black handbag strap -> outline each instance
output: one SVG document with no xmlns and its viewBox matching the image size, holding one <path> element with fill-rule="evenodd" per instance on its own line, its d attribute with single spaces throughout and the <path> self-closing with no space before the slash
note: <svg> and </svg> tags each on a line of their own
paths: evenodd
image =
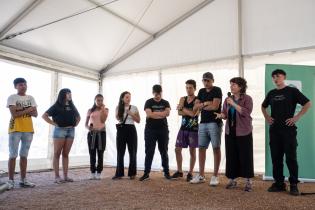
<svg viewBox="0 0 315 210">
<path fill-rule="evenodd" d="M 128 116 L 128 113 L 127 112 L 125 119 L 124 117 L 124 121 L 120 124 L 125 124 L 126 121 Z M 131 105 L 129 105 L 129 107 L 128 112 L 131 108 Z"/>
</svg>

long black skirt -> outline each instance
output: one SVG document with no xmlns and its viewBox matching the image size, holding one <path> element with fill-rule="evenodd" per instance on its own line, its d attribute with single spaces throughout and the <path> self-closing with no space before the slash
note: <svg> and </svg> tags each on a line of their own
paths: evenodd
<svg viewBox="0 0 315 210">
<path fill-rule="evenodd" d="M 253 140 L 252 133 L 249 133 L 251 134 L 245 136 L 225 135 L 226 160 L 226 176 L 231 179 L 234 179 L 239 177 L 250 178 L 254 177 L 254 173 L 253 152 Z"/>
</svg>

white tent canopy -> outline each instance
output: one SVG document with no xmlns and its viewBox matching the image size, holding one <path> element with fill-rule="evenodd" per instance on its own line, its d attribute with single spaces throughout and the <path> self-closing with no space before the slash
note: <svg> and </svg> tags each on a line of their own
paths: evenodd
<svg viewBox="0 0 315 210">
<path fill-rule="evenodd" d="M 221 86 L 224 91 L 228 91 L 228 78 L 239 75 L 244 76 L 248 79 L 250 92 L 258 97 L 254 105 L 258 108 L 264 95 L 264 85 L 261 80 L 264 64 L 273 62 L 299 64 L 315 64 L 315 21 L 315 1 L 309 0 L 139 0 L 0 0 L 0 60 L 23 64 L 30 68 L 48 70 L 51 87 L 51 103 L 60 88 L 71 84 L 81 93 L 76 78 L 86 81 L 84 85 L 91 87 L 91 91 L 85 95 L 92 99 L 87 104 L 93 103 L 94 93 L 103 92 L 109 107 L 113 111 L 120 92 L 126 89 L 133 90 L 133 100 L 141 111 L 145 97 L 150 97 L 150 87 L 156 83 L 163 83 L 165 93 L 168 87 L 175 92 L 164 94 L 172 103 L 174 109 L 179 96 L 184 95 L 183 81 L 192 78 L 199 80 L 203 71 L 214 71 L 217 85 Z M 263 121 L 260 111 L 256 108 L 253 113 L 258 142 L 256 146 L 259 155 L 254 158 L 263 162 L 264 140 Z M 111 112 L 107 130 L 109 141 L 115 142 L 115 120 Z M 174 110 L 170 120 L 171 138 L 175 137 L 179 119 Z M 115 165 L 115 144 L 110 142 L 107 151 L 107 163 Z M 139 139 L 142 143 L 144 121 L 138 128 Z M 263 171 L 263 163 L 259 163 L 254 170 Z M 175 166 L 175 155 L 170 155 L 171 165 Z M 140 142 L 139 152 L 141 157 L 144 146 Z M 76 101 L 85 100 L 82 95 L 78 95 Z M 82 108 L 82 117 L 87 110 L 88 105 Z M 48 148 L 47 159 L 51 158 L 51 150 Z M 173 149 L 173 139 L 169 145 Z M 122 83 L 129 86 L 120 87 Z M 1 113 L 7 111 L 4 107 Z M 143 157 L 137 159 L 142 162 Z M 84 131 L 81 135 L 84 140 Z M 50 146 L 51 140 L 47 140 Z M 71 75 L 75 78 L 66 77 Z"/>
<path fill-rule="evenodd" d="M 314 46 L 315 25 L 313 9 L 315 2 L 311 0 L 288 0 L 267 1 L 251 0 L 170 0 L 120 0 L 116 1 L 86 0 L 22 0 L 2 0 L 0 10 L 1 17 L 0 24 L 0 38 L 42 25 L 94 7 L 102 4 L 109 3 L 107 5 L 71 18 L 58 22 L 1 42 L 1 46 L 5 46 L 64 63 L 85 69 L 90 72 L 94 71 L 98 72 L 119 63 L 120 64 L 111 69 L 111 73 L 165 66 L 192 63 L 209 60 L 220 59 L 242 55 L 248 55 L 301 48 Z M 133 54 L 134 50 L 140 47 L 145 43 L 145 47 Z M 119 58 L 128 58 L 121 63 Z M 241 41 L 241 49 L 239 49 L 239 41 Z M 3 51 L 10 51 L 6 47 Z"/>
</svg>

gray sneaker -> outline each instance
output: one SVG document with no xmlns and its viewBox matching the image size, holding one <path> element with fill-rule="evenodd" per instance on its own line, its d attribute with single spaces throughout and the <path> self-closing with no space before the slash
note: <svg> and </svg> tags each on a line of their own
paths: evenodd
<svg viewBox="0 0 315 210">
<path fill-rule="evenodd" d="M 90 179 L 91 180 L 95 180 L 96 178 L 96 173 L 91 173 L 89 180 Z"/>
<path fill-rule="evenodd" d="M 34 183 L 30 182 L 25 178 L 19 182 L 20 186 L 26 188 L 32 188 L 36 186 Z"/>
<path fill-rule="evenodd" d="M 101 173 L 96 173 L 95 176 L 96 181 L 97 180 L 101 180 Z"/>
<path fill-rule="evenodd" d="M 237 184 L 238 183 L 234 180 L 229 180 L 228 184 L 226 185 L 226 189 L 231 189 L 236 188 Z"/>
<path fill-rule="evenodd" d="M 6 183 L 8 187 L 8 190 L 10 190 L 14 188 L 15 187 L 15 183 L 14 180 L 8 180 Z"/>
<path fill-rule="evenodd" d="M 252 192 L 253 188 L 252 190 L 252 183 L 248 181 L 247 181 L 245 185 L 244 191 L 248 192 Z"/>
</svg>

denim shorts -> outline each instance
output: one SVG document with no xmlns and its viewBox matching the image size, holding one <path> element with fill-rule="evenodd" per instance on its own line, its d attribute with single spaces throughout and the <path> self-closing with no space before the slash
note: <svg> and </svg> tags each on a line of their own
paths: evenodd
<svg viewBox="0 0 315 210">
<path fill-rule="evenodd" d="M 21 144 L 20 151 L 19 153 L 20 157 L 28 157 L 28 153 L 32 142 L 33 137 L 33 133 L 31 132 L 13 132 L 9 134 L 9 157 L 12 158 L 16 158 L 18 155 L 19 144 L 21 140 Z"/>
<path fill-rule="evenodd" d="M 74 138 L 75 132 L 75 128 L 71 127 L 73 128 L 71 128 L 55 127 L 53 133 L 53 138 L 56 139 L 66 139 L 73 140 Z"/>
<path fill-rule="evenodd" d="M 211 123 L 200 123 L 199 125 L 198 136 L 199 144 L 199 148 L 205 148 L 207 149 L 211 141 L 212 147 L 213 149 L 220 148 L 221 144 L 221 140 L 222 126 L 220 126 L 216 123 L 215 122 Z"/>
</svg>

